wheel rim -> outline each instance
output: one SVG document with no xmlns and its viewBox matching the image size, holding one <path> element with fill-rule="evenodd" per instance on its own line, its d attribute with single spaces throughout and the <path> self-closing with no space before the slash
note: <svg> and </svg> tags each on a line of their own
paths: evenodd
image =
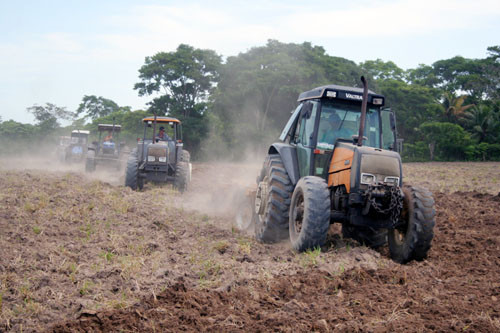
<svg viewBox="0 0 500 333">
<path fill-rule="evenodd" d="M 296 234 L 300 234 L 300 233 L 302 229 L 304 210 L 304 198 L 302 194 L 303 193 L 299 193 L 293 207 L 293 223 L 294 229 Z"/>
<path fill-rule="evenodd" d="M 259 183 L 255 199 L 255 213 L 261 216 L 265 213 L 265 209 L 267 198 L 267 176 L 263 181 Z"/>
</svg>

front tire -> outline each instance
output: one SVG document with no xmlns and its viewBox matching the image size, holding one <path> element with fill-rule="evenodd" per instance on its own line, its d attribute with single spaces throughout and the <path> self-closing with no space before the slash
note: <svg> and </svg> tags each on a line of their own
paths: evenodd
<svg viewBox="0 0 500 333">
<path fill-rule="evenodd" d="M 421 260 L 425 259 L 430 248 L 433 237 L 433 230 L 435 223 L 435 213 L 434 200 L 431 193 L 426 188 L 406 186 L 402 189 L 404 194 L 403 207 L 401 218 L 405 223 L 401 226 L 397 228 L 389 230 L 388 235 L 388 241 L 391 258 L 398 263 L 406 263 L 412 260 Z"/>
<path fill-rule="evenodd" d="M 291 195 L 293 191 L 293 186 L 279 154 L 272 154 L 266 157 L 261 175 L 257 180 L 259 184 L 255 199 L 255 208 L 254 221 L 256 239 L 265 243 L 273 243 L 287 238 L 288 220 Z"/>
<path fill-rule="evenodd" d="M 189 163 L 185 162 L 178 162 L 176 166 L 175 178 L 174 185 L 180 192 L 183 192 L 187 190 L 190 176 L 189 177 L 190 171 Z"/>
<path fill-rule="evenodd" d="M 328 186 L 324 179 L 313 176 L 308 176 L 300 179 L 295 188 L 291 201 L 289 219 L 289 233 L 292 246 L 295 250 L 301 252 L 323 246 L 325 242 L 330 224 L 330 203 Z"/>
<path fill-rule="evenodd" d="M 136 190 L 137 188 L 141 189 L 142 187 L 142 180 L 141 182 L 139 181 L 138 172 L 138 161 L 137 152 L 135 149 L 129 156 L 127 163 L 125 179 L 125 185 L 126 187 L 130 187 L 132 190 Z"/>
<path fill-rule="evenodd" d="M 190 161 L 190 153 L 187 151 L 182 149 L 180 155 L 180 159 L 182 162 L 186 162 L 189 163 Z"/>
</svg>

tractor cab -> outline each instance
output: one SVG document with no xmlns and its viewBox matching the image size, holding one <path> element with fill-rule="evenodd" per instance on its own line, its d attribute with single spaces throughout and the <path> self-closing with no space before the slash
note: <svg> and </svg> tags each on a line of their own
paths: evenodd
<svg viewBox="0 0 500 333">
<path fill-rule="evenodd" d="M 298 174 L 302 177 L 309 175 L 313 175 L 326 178 L 329 171 L 329 164 L 336 146 L 341 147 L 350 146 L 354 148 L 358 143 L 358 137 L 361 119 L 361 105 L 363 90 L 359 88 L 330 85 L 317 88 L 301 94 L 298 100 L 300 104 L 294 111 L 292 115 L 280 136 L 280 140 L 297 148 Z M 395 117 L 391 110 L 384 107 L 385 97 L 368 90 L 368 96 L 362 146 L 371 147 L 371 151 L 390 150 L 395 150 L 396 135 L 395 122 Z"/>
<path fill-rule="evenodd" d="M 98 138 L 96 146 L 96 155 L 101 155 L 105 156 L 114 155 L 118 155 L 120 151 L 120 144 L 119 137 L 121 130 L 121 125 L 107 124 L 98 124 Z"/>
</svg>

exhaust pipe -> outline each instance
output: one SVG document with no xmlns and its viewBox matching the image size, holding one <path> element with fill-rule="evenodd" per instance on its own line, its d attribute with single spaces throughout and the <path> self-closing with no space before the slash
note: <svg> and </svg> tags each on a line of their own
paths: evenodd
<svg viewBox="0 0 500 333">
<path fill-rule="evenodd" d="M 156 142 L 155 143 L 156 127 L 157 117 L 156 112 L 153 112 L 154 116 L 153 128 L 153 132 L 152 143 L 155 144 Z"/>
<path fill-rule="evenodd" d="M 362 101 L 361 114 L 359 131 L 358 133 L 357 146 L 362 146 L 364 133 L 367 108 L 368 92 L 368 87 L 367 82 L 364 76 L 361 76 L 361 80 L 363 84 L 363 94 Z"/>
</svg>

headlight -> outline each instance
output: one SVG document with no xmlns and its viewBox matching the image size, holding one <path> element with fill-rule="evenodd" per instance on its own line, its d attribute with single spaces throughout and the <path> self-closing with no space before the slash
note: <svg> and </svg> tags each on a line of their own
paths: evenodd
<svg viewBox="0 0 500 333">
<path fill-rule="evenodd" d="M 166 158 L 164 155 L 163 157 L 159 157 L 159 162 L 166 162 Z"/>
<path fill-rule="evenodd" d="M 395 186 L 399 185 L 399 177 L 389 176 L 384 178 L 384 183 L 388 185 Z"/>
<path fill-rule="evenodd" d="M 361 176 L 361 184 L 365 184 L 369 185 L 372 184 L 376 182 L 376 177 L 374 175 L 367 173 L 362 173 Z"/>
<path fill-rule="evenodd" d="M 156 159 L 155 156 L 153 156 L 149 155 L 148 158 L 148 162 L 155 162 Z"/>
</svg>

